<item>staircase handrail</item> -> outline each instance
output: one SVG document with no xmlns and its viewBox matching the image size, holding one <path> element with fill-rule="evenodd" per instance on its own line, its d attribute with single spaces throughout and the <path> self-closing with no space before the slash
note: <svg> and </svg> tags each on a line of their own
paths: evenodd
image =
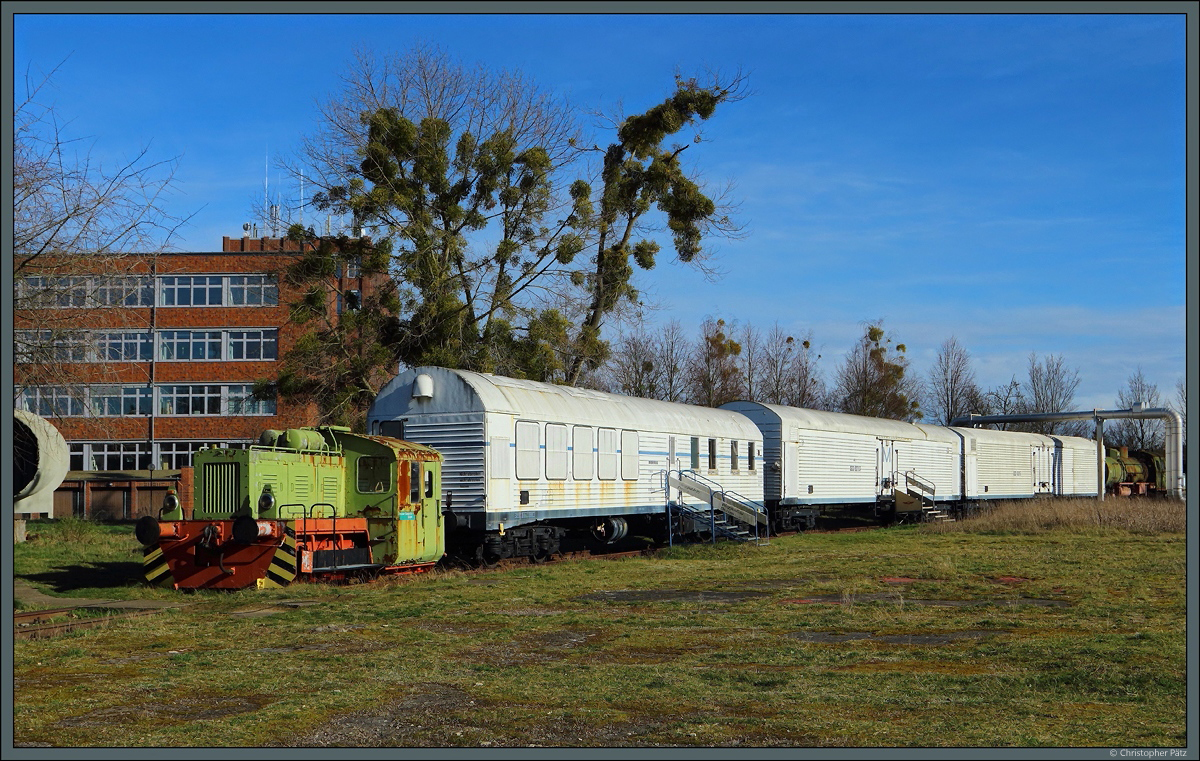
<svg viewBox="0 0 1200 761">
<path fill-rule="evenodd" d="M 934 483 L 916 474 L 915 471 L 910 470 L 903 473 L 906 480 L 906 488 L 915 484 L 918 490 L 932 497 L 936 492 L 936 487 Z"/>
<path fill-rule="evenodd" d="M 739 512 L 750 513 L 755 517 L 746 521 L 745 516 L 734 516 L 749 524 L 768 524 L 768 518 L 764 505 L 737 492 L 722 488 L 721 484 L 692 470 L 676 470 L 678 471 L 667 471 L 668 487 L 672 472 L 679 474 L 676 483 L 682 487 L 685 478 L 690 480 L 700 487 L 706 489 L 709 494 L 705 497 L 694 495 L 699 499 L 705 499 L 711 503 L 715 501 L 720 501 L 722 505 L 729 505 L 733 510 L 727 510 L 721 506 L 722 511 L 735 513 Z"/>
</svg>

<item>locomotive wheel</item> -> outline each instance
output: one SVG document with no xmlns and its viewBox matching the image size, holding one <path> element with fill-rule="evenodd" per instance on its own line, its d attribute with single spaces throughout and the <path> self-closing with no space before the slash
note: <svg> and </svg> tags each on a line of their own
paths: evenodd
<svg viewBox="0 0 1200 761">
<path fill-rule="evenodd" d="M 549 548 L 539 547 L 532 552 L 529 556 L 530 561 L 535 564 L 543 564 L 549 561 L 554 553 Z"/>
</svg>

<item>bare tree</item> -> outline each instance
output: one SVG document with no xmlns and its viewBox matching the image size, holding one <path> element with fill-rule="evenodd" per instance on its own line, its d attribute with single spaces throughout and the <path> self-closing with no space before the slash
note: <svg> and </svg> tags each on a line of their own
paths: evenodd
<svg viewBox="0 0 1200 761">
<path fill-rule="evenodd" d="M 776 322 L 764 340 L 757 384 L 756 400 L 766 403 L 818 409 L 825 408 L 826 390 L 816 365 L 821 356 L 815 353 L 812 346 L 812 332 L 808 331 L 798 338 L 790 335 Z"/>
<path fill-rule="evenodd" d="M 1185 378 L 1181 378 L 1177 379 L 1175 388 L 1176 394 L 1171 406 L 1179 414 L 1182 421 L 1184 430 L 1186 431 L 1187 409 L 1187 391 Z"/>
<path fill-rule="evenodd" d="M 93 156 L 93 143 L 68 135 L 65 122 L 47 96 L 57 69 L 39 81 L 25 77 L 25 95 L 14 111 L 13 191 L 14 356 L 16 388 L 46 387 L 54 389 L 52 402 L 40 399 L 38 413 L 56 417 L 81 414 L 85 384 L 115 381 L 114 363 L 129 358 L 103 345 L 107 332 L 146 327 L 135 310 L 101 307 L 149 305 L 144 257 L 130 256 L 164 251 L 185 219 L 174 215 L 166 209 L 166 197 L 173 184 L 177 159 L 153 161 L 144 147 L 130 158 L 106 165 Z"/>
<path fill-rule="evenodd" d="M 976 384 L 974 371 L 971 367 L 969 352 L 952 336 L 941 345 L 927 381 L 929 407 L 934 423 L 947 426 L 951 420 L 971 412 L 978 412 L 982 394 Z"/>
<path fill-rule="evenodd" d="M 686 400 L 688 391 L 687 369 L 688 359 L 692 352 L 692 344 L 678 320 L 671 320 L 660 329 L 655 338 L 655 348 L 661 375 L 658 398 L 665 401 L 682 402 Z"/>
<path fill-rule="evenodd" d="M 620 336 L 607 364 L 607 376 L 611 379 L 610 386 L 613 391 L 631 396 L 650 399 L 660 398 L 661 380 L 663 369 L 660 364 L 660 359 L 656 350 L 654 337 L 646 332 L 644 325 L 639 325 L 634 332 Z"/>
<path fill-rule="evenodd" d="M 1028 377 L 1022 386 L 1022 395 L 1025 403 L 1022 412 L 1036 414 L 1072 411 L 1074 396 L 1080 382 L 1078 370 L 1066 366 L 1064 358 L 1060 355 L 1048 355 L 1040 362 L 1034 352 L 1029 355 Z M 1084 435 L 1086 425 L 1077 421 L 1044 421 L 1028 424 L 1027 428 L 1033 432 L 1047 434 Z"/>
<path fill-rule="evenodd" d="M 761 393 L 761 380 L 765 368 L 766 354 L 761 333 L 751 323 L 747 323 L 736 331 L 740 339 L 741 350 L 738 363 L 742 376 L 745 399 L 755 401 L 759 400 Z"/>
<path fill-rule="evenodd" d="M 1106 441 L 1113 446 L 1122 446 L 1140 450 L 1159 450 L 1163 448 L 1165 439 L 1164 426 L 1162 420 L 1147 420 L 1122 419 L 1111 422 L 1105 431 Z M 1148 382 L 1139 366 L 1128 379 L 1126 387 L 1118 390 L 1116 405 L 1117 409 L 1129 409 L 1139 402 L 1149 408 L 1162 406 L 1157 385 Z"/>
</svg>

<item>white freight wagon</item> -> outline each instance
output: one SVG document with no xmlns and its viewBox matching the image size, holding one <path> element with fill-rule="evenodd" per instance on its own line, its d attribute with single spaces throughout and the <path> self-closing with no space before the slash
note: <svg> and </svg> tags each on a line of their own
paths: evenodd
<svg viewBox="0 0 1200 761">
<path fill-rule="evenodd" d="M 739 412 L 753 420 L 764 436 L 764 455 L 768 464 L 764 474 L 764 498 L 776 517 L 777 529 L 811 526 L 813 508 L 836 505 L 868 505 L 904 511 L 935 509 L 938 504 L 958 502 L 962 497 L 961 460 L 962 436 L 949 429 L 891 420 L 808 409 L 740 401 L 724 405 L 722 409 Z"/>
<path fill-rule="evenodd" d="M 597 535 L 624 531 L 623 515 L 665 515 L 667 496 L 663 488 L 665 471 L 691 470 L 750 500 L 762 502 L 762 437 L 752 421 L 733 411 L 662 402 L 485 374 L 434 367 L 420 367 L 403 372 L 385 386 L 368 412 L 368 431 L 428 445 L 444 455 L 442 484 L 445 504 L 460 527 L 474 531 L 512 533 L 512 529 L 530 524 L 577 526 L 586 520 Z M 678 493 L 672 498 L 695 502 L 695 497 Z"/>
<path fill-rule="evenodd" d="M 964 437 L 964 481 L 968 500 L 1026 499 L 1039 496 L 1097 496 L 1096 456 L 1097 448 L 1096 442 L 1078 437 L 1045 435 L 984 429 L 952 428 Z"/>
</svg>

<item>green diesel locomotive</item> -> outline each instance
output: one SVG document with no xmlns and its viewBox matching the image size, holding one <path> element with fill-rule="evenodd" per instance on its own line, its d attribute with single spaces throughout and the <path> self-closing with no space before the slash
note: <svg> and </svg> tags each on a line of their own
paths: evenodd
<svg viewBox="0 0 1200 761">
<path fill-rule="evenodd" d="M 246 449 L 204 449 L 195 456 L 191 514 L 186 518 L 178 494 L 168 494 L 158 518 L 144 517 L 137 523 L 136 536 L 144 546 L 144 571 L 149 582 L 179 589 L 269 587 L 283 586 L 298 578 L 341 580 L 390 573 L 412 573 L 431 569 L 445 554 L 446 536 L 440 496 L 442 456 L 432 448 L 388 437 L 355 434 L 343 426 L 264 431 L 258 443 Z"/>
</svg>

